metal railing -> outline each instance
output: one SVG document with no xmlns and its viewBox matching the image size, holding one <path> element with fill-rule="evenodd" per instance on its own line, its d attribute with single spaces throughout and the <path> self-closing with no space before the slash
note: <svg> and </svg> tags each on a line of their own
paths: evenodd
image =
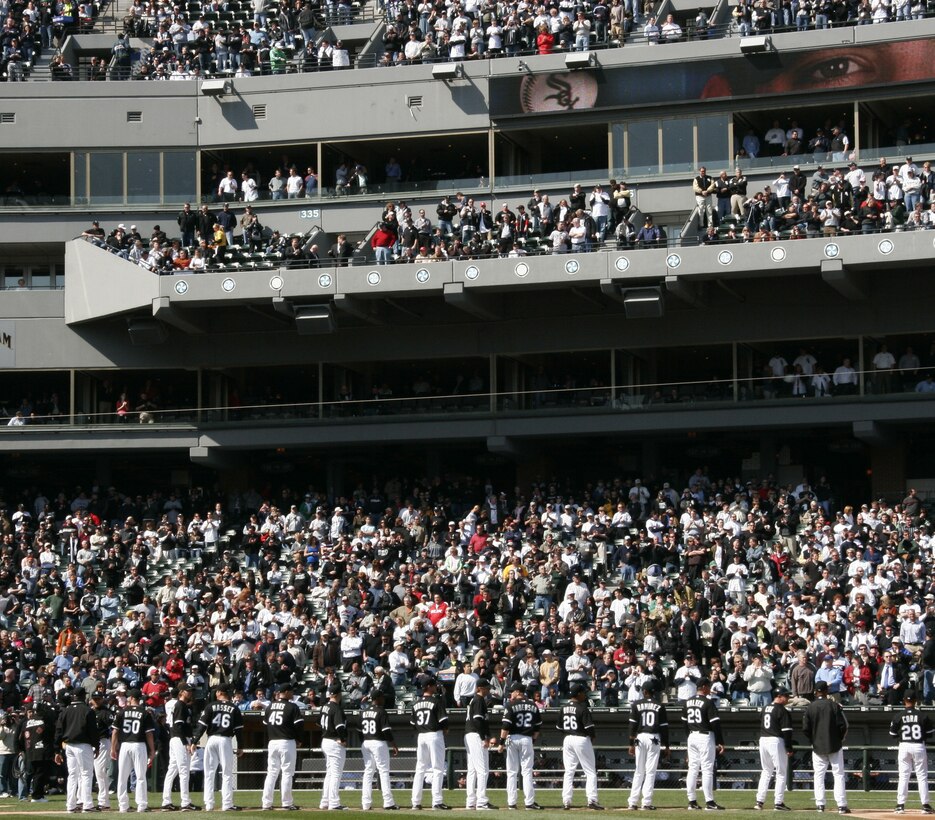
<svg viewBox="0 0 935 820">
<path fill-rule="evenodd" d="M 447 417 L 454 415 L 489 416 L 522 414 L 530 416 L 567 413 L 671 412 L 691 408 L 718 409 L 755 404 L 759 406 L 822 406 L 828 402 L 893 401 L 930 401 L 935 399 L 935 384 L 920 391 L 894 371 L 884 382 L 877 371 L 854 371 L 855 385 L 831 385 L 828 393 L 816 394 L 810 377 L 799 377 L 804 393 L 795 396 L 796 382 L 786 377 L 737 376 L 690 381 L 669 381 L 610 387 L 567 387 L 550 385 L 526 390 L 484 391 L 401 396 L 381 395 L 365 400 L 335 400 L 246 404 L 133 409 L 121 420 L 112 412 L 89 412 L 77 409 L 74 414 L 30 415 L 22 426 L 1 426 L 0 434 L 39 432 L 58 426 L 113 426 L 123 430 L 131 423 L 190 429 L 202 425 L 272 424 L 341 423 L 366 423 L 377 419 Z M 0 406 L 3 418 L 9 420 L 15 413 L 9 403 Z M 600 375 L 609 379 L 609 371 Z"/>
</svg>

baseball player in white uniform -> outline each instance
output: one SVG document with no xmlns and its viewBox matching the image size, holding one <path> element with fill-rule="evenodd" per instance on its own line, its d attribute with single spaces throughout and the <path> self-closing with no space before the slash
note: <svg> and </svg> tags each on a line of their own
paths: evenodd
<svg viewBox="0 0 935 820">
<path fill-rule="evenodd" d="M 370 696 L 371 703 L 361 711 L 360 719 L 362 739 L 361 749 L 364 765 L 361 804 L 363 810 L 371 809 L 374 774 L 379 775 L 384 810 L 398 810 L 393 797 L 390 776 L 390 745 L 394 756 L 398 755 L 398 750 L 388 718 L 383 707 L 384 695 L 383 690 L 373 690 Z"/>
<path fill-rule="evenodd" d="M 95 754 L 93 765 L 98 794 L 98 807 L 103 810 L 110 810 L 110 799 L 111 737 L 110 733 L 113 722 L 113 715 L 111 711 L 105 704 L 105 697 L 103 692 L 95 692 L 91 697 L 92 704 L 98 724 L 99 734 L 99 739 Z"/>
<path fill-rule="evenodd" d="M 320 809 L 342 810 L 346 808 L 340 804 L 340 785 L 346 757 L 347 733 L 347 724 L 341 703 L 342 693 L 339 685 L 333 683 L 328 690 L 328 701 L 321 707 L 319 718 L 322 734 L 322 751 L 326 767 Z"/>
<path fill-rule="evenodd" d="M 55 761 L 60 765 L 66 762 L 68 772 L 66 794 L 66 807 L 69 812 L 86 811 L 95 811 L 92 799 L 93 755 L 98 739 L 98 726 L 94 711 L 86 704 L 87 692 L 79 686 L 73 694 L 73 701 L 60 713 L 56 722 L 54 748 L 64 750 L 55 754 Z"/>
<path fill-rule="evenodd" d="M 165 777 L 162 801 L 162 809 L 171 811 L 177 809 L 172 803 L 172 790 L 176 777 L 178 777 L 180 794 L 180 808 L 184 811 L 198 810 L 192 806 L 189 789 L 191 750 L 193 746 L 192 712 L 191 705 L 194 693 L 186 683 L 179 684 L 177 697 L 167 702 L 166 707 L 167 727 L 170 735 L 169 746 L 169 763 Z"/>
<path fill-rule="evenodd" d="M 724 809 L 714 799 L 714 789 L 716 754 L 723 753 L 724 747 L 720 719 L 714 702 L 709 698 L 711 684 L 709 680 L 702 678 L 697 685 L 697 694 L 685 701 L 685 719 L 689 730 L 687 746 L 688 765 L 686 779 L 686 790 L 689 810 L 701 810 L 696 801 L 697 776 L 701 774 L 702 788 L 705 798 L 704 810 L 720 810 Z"/>
<path fill-rule="evenodd" d="M 422 696 L 413 702 L 411 723 L 417 732 L 417 756 L 411 798 L 413 809 L 420 809 L 426 775 L 430 777 L 433 805 L 433 809 L 447 810 L 451 808 L 443 802 L 443 788 L 445 769 L 445 738 L 444 734 L 447 730 L 448 718 L 444 704 L 437 694 L 437 682 L 434 677 L 424 676 L 421 682 Z"/>
<path fill-rule="evenodd" d="M 775 690 L 773 704 L 761 712 L 759 746 L 761 770 L 756 797 L 755 810 L 763 810 L 770 781 L 775 775 L 774 809 L 778 811 L 791 811 L 784 803 L 784 798 L 789 760 L 793 753 L 792 742 L 792 724 L 791 715 L 786 706 L 790 692 L 782 686 Z"/>
<path fill-rule="evenodd" d="M 221 783 L 222 811 L 237 811 L 241 809 L 234 805 L 233 772 L 233 762 L 234 754 L 232 740 L 235 736 L 238 742 L 237 757 L 243 756 L 242 740 L 243 718 L 239 709 L 230 702 L 230 691 L 225 687 L 217 687 L 215 701 L 208 704 L 199 718 L 193 744 L 197 744 L 205 733 L 208 737 L 204 753 L 204 811 L 214 811 L 214 789 L 215 777 L 219 767 L 221 771 Z"/>
<path fill-rule="evenodd" d="M 587 691 L 584 685 L 576 683 L 569 688 L 573 703 L 562 708 L 562 719 L 559 728 L 565 735 L 563 742 L 563 761 L 564 771 L 562 795 L 564 809 L 570 809 L 572 804 L 574 777 L 579 766 L 585 774 L 585 789 L 589 809 L 602 811 L 603 807 L 598 803 L 597 776 L 593 746 L 595 727 L 587 699 Z"/>
<path fill-rule="evenodd" d="M 264 724 L 267 728 L 268 740 L 268 767 L 262 797 L 262 808 L 267 811 L 273 808 L 274 796 L 276 783 L 281 773 L 281 789 L 282 807 L 287 810 L 299 810 L 293 801 L 292 785 L 295 773 L 297 754 L 297 742 L 303 729 L 304 717 L 301 710 L 293 700 L 293 684 L 284 682 L 279 688 L 279 700 L 270 703 L 264 714 Z"/>
<path fill-rule="evenodd" d="M 898 739 L 898 778 L 896 814 L 905 813 L 905 804 L 907 800 L 911 775 L 915 772 L 923 814 L 933 814 L 935 811 L 929 803 L 928 768 L 926 742 L 931 739 L 935 729 L 929 717 L 920 713 L 916 708 L 917 696 L 913 690 L 907 690 L 904 695 L 905 711 L 891 722 L 890 735 Z"/>
<path fill-rule="evenodd" d="M 117 713 L 112 729 L 111 745 L 112 745 L 111 758 L 118 761 L 117 799 L 119 812 L 125 813 L 129 811 L 128 783 L 131 772 L 135 774 L 136 780 L 135 798 L 138 812 L 148 811 L 148 801 L 146 775 L 148 766 L 151 765 L 154 755 L 154 723 L 151 713 L 141 705 L 141 693 L 134 689 L 128 693 L 127 701 L 128 705 Z"/>
<path fill-rule="evenodd" d="M 656 776 L 661 751 L 669 757 L 669 731 L 666 708 L 655 697 L 656 688 L 654 681 L 645 681 L 641 689 L 643 697 L 632 704 L 629 721 L 630 741 L 629 754 L 635 757 L 635 767 L 631 791 L 628 801 L 628 806 L 631 810 L 640 808 L 652 810 Z"/>
<path fill-rule="evenodd" d="M 510 698 L 503 715 L 501 731 L 501 740 L 506 745 L 507 795 L 508 808 L 516 808 L 518 775 L 522 773 L 525 807 L 529 810 L 543 810 L 535 799 L 535 787 L 533 771 L 534 763 L 534 743 L 538 738 L 541 728 L 541 715 L 537 706 L 526 698 L 525 688 L 521 682 L 515 682 L 511 688 Z"/>
<path fill-rule="evenodd" d="M 467 761 L 465 784 L 467 794 L 465 808 L 486 811 L 496 809 L 489 802 L 487 795 L 487 786 L 489 775 L 489 751 L 494 741 L 490 734 L 487 703 L 486 699 L 490 686 L 488 678 L 479 678 L 475 685 L 475 692 L 467 707 L 464 738 Z"/>
</svg>

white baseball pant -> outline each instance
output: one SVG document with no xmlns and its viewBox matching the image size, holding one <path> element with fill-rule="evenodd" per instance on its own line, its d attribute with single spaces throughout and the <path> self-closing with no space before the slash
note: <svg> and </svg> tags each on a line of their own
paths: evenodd
<svg viewBox="0 0 935 820">
<path fill-rule="evenodd" d="M 597 776 L 593 746 L 590 737 L 575 735 L 567 735 L 563 741 L 563 759 L 564 773 L 562 795 L 564 805 L 568 805 L 572 802 L 574 777 L 579 764 L 585 776 L 585 789 L 588 803 L 596 803 L 598 798 L 597 787 Z"/>
<path fill-rule="evenodd" d="M 716 755 L 715 742 L 713 733 L 689 732 L 687 747 L 688 755 L 688 769 L 686 779 L 686 787 L 688 802 L 696 801 L 696 790 L 698 775 L 700 770 L 702 790 L 706 802 L 714 802 L 714 772 Z"/>
<path fill-rule="evenodd" d="M 430 779 L 433 806 L 443 803 L 443 787 L 445 768 L 445 746 L 443 732 L 439 730 L 434 732 L 422 732 L 417 735 L 417 748 L 415 772 L 411 797 L 412 807 L 420 806 L 423 794 L 424 782 L 427 775 Z"/>
<path fill-rule="evenodd" d="M 766 798 L 771 778 L 775 775 L 775 783 L 774 804 L 783 804 L 786 785 L 788 761 L 786 753 L 785 741 L 781 738 L 769 736 L 764 736 L 759 739 L 759 749 L 761 769 L 756 798 L 756 802 L 765 803 Z"/>
<path fill-rule="evenodd" d="M 487 788 L 489 773 L 489 750 L 484 741 L 476 731 L 465 734 L 465 747 L 467 758 L 466 781 L 466 808 L 471 809 L 488 805 Z"/>
<path fill-rule="evenodd" d="M 814 777 L 814 796 L 816 805 L 825 806 L 825 776 L 830 766 L 833 777 L 833 793 L 838 807 L 847 806 L 845 783 L 845 775 L 843 753 L 843 749 L 830 754 L 824 755 L 812 751 L 812 758 Z"/>
<path fill-rule="evenodd" d="M 653 804 L 653 799 L 657 772 L 661 749 L 659 737 L 655 734 L 641 733 L 636 736 L 635 751 L 635 767 L 631 791 L 628 802 L 630 808 L 638 805 L 649 806 Z"/>
<path fill-rule="evenodd" d="M 507 801 L 510 806 L 517 805 L 517 786 L 518 774 L 522 774 L 525 804 L 529 806 L 535 803 L 535 787 L 533 774 L 534 758 L 534 751 L 532 738 L 524 735 L 511 735 L 506 757 L 507 779 Z"/>
<path fill-rule="evenodd" d="M 147 745 L 142 742 L 120 743 L 118 755 L 117 799 L 119 812 L 126 813 L 129 809 L 128 781 L 131 773 L 135 773 L 136 780 L 135 793 L 136 806 L 138 810 L 148 808 L 148 800 L 146 776 L 148 760 Z"/>
<path fill-rule="evenodd" d="M 173 787 L 176 776 L 178 777 L 180 790 L 180 806 L 186 806 L 191 804 L 191 800 L 189 788 L 190 776 L 190 756 L 182 738 L 172 737 L 169 743 L 169 763 L 165 777 L 162 801 L 162 806 L 171 805 Z"/>
<path fill-rule="evenodd" d="M 325 760 L 325 773 L 322 798 L 320 808 L 325 809 L 337 809 L 340 805 L 340 787 L 346 756 L 346 746 L 337 740 L 325 738 L 322 742 L 322 750 Z"/>
<path fill-rule="evenodd" d="M 100 739 L 94 761 L 94 771 L 98 793 L 98 807 L 110 809 L 110 800 L 109 793 L 110 789 L 111 745 L 111 739 Z"/>
<path fill-rule="evenodd" d="M 223 811 L 229 809 L 234 805 L 233 796 L 233 750 L 231 738 L 219 735 L 208 736 L 204 756 L 204 811 L 214 811 L 214 784 L 217 771 L 220 766 L 221 772 L 221 807 Z"/>
<path fill-rule="evenodd" d="M 375 772 L 379 777 L 384 809 L 394 805 L 390 776 L 390 756 L 387 742 L 374 739 L 363 740 L 361 749 L 364 766 L 363 772 L 361 806 L 365 810 L 369 810 L 372 805 L 373 781 Z"/>
<path fill-rule="evenodd" d="M 898 771 L 897 804 L 905 805 L 908 795 L 910 779 L 913 769 L 916 775 L 921 805 L 927 805 L 929 800 L 927 750 L 923 743 L 909 743 L 901 742 L 898 747 Z"/>
<path fill-rule="evenodd" d="M 276 782 L 282 773 L 281 791 L 282 805 L 285 809 L 293 804 L 293 797 L 292 786 L 295 773 L 297 753 L 295 740 L 278 739 L 269 741 L 268 748 L 268 766 L 262 796 L 262 808 L 268 809 L 273 807 Z"/>
<path fill-rule="evenodd" d="M 93 797 L 92 786 L 94 757 L 91 745 L 86 743 L 66 743 L 65 748 L 65 759 L 67 767 L 67 773 L 66 808 L 70 811 L 77 809 L 93 809 Z"/>
</svg>

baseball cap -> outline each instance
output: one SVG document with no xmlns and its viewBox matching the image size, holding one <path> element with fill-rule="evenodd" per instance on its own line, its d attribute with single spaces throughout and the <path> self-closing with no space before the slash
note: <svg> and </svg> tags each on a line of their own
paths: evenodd
<svg viewBox="0 0 935 820">
<path fill-rule="evenodd" d="M 521 682 L 517 681 L 512 684 L 510 691 L 513 692 L 526 692 L 526 687 Z"/>
<path fill-rule="evenodd" d="M 783 686 L 778 686 L 774 693 L 774 697 L 787 696 L 791 694 L 789 689 Z"/>
<path fill-rule="evenodd" d="M 477 688 L 489 688 L 490 684 L 489 679 L 482 677 L 477 680 L 476 685 Z"/>
<path fill-rule="evenodd" d="M 826 693 L 828 690 L 828 683 L 824 681 L 820 681 L 816 683 L 814 688 L 816 692 Z"/>
</svg>

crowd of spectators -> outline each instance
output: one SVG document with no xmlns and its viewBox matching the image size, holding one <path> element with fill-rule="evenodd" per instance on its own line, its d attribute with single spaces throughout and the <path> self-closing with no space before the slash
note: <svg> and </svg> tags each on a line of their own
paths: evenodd
<svg viewBox="0 0 935 820">
<path fill-rule="evenodd" d="M 0 4 L 0 17 L 3 21 L 0 31 L 0 76 L 8 82 L 23 81 L 27 78 L 43 52 L 60 45 L 67 34 L 90 31 L 101 10 L 107 4 L 96 0 L 16 0 Z M 67 69 L 55 70 L 59 64 L 67 65 L 57 54 L 52 65 L 52 74 L 55 79 L 62 79 L 61 74 Z"/>
<path fill-rule="evenodd" d="M 368 56 L 367 65 L 389 66 L 551 53 L 624 45 L 628 38 L 652 45 L 736 34 L 740 36 L 922 18 L 932 12 L 928 0 L 745 0 L 733 7 L 729 22 L 714 25 L 708 8 L 658 19 L 654 0 L 557 0 L 549 4 L 484 0 L 392 0 L 380 4 L 386 23 L 379 56 Z M 90 66 L 89 79 L 184 79 L 217 75 L 240 76 L 348 68 L 357 63 L 356 48 L 330 33 L 330 27 L 359 20 L 360 6 L 347 0 L 207 0 L 173 4 L 163 0 L 135 0 L 123 17 L 124 34 L 114 46 L 110 65 Z M 6 42 L 4 51 L 29 63 L 32 38 L 44 45 L 61 38 L 63 24 L 88 29 L 97 13 L 93 1 L 56 0 L 55 4 L 42 3 L 15 46 Z M 134 60 L 130 36 L 151 42 Z M 13 60 L 11 80 L 22 76 Z M 55 79 L 67 79 L 71 75 L 63 68 Z"/>
<path fill-rule="evenodd" d="M 202 272 L 227 264 L 242 264 L 246 261 L 264 266 L 282 265 L 300 267 L 347 265 L 355 250 L 344 234 L 340 234 L 326 251 L 307 239 L 305 234 L 284 234 L 263 225 L 251 206 L 247 205 L 239 218 L 231 209 L 230 202 L 225 202 L 217 213 L 204 204 L 195 212 L 187 202 L 177 217 L 178 235 L 170 238 L 159 224 L 154 225 L 148 240 L 144 240 L 136 225 L 121 223 L 107 233 L 97 219 L 81 234 L 87 241 L 143 268 L 158 274 Z"/>
<path fill-rule="evenodd" d="M 807 175 L 799 164 L 793 164 L 791 172 L 782 171 L 772 183 L 755 192 L 748 190 L 747 177 L 739 166 L 731 177 L 725 169 L 715 179 L 702 166 L 692 184 L 699 227 L 707 229 L 701 239 L 701 243 L 765 241 L 782 238 L 796 239 L 876 232 L 884 230 L 914 230 L 935 228 L 935 175 L 928 160 L 917 165 L 910 155 L 891 165 L 883 156 L 875 167 L 865 172 L 854 160 L 846 161 L 847 142 L 842 130 L 837 126 L 832 129 L 832 142 L 815 151 L 820 163 Z M 789 140 L 797 140 L 797 130 L 793 128 Z"/>
<path fill-rule="evenodd" d="M 741 705 L 764 705 L 781 682 L 801 701 L 810 700 L 816 681 L 826 680 L 832 696 L 849 703 L 896 702 L 914 677 L 931 703 L 935 670 L 935 580 L 932 576 L 932 528 L 923 501 L 913 489 L 896 505 L 882 499 L 856 507 L 842 502 L 826 479 L 783 487 L 774 480 L 711 479 L 701 467 L 683 481 L 598 480 L 575 489 L 558 480 L 508 492 L 464 478 L 388 482 L 330 499 L 313 487 L 228 495 L 201 489 L 133 495 L 97 487 L 53 494 L 14 492 L 0 505 L 0 651 L 2 708 L 17 709 L 27 694 L 34 702 L 63 700 L 76 686 L 117 696 L 140 685 L 147 705 L 159 711 L 171 686 L 186 681 L 202 705 L 211 685 L 231 685 L 243 710 L 262 707 L 276 684 L 294 682 L 310 704 L 337 678 L 353 708 L 379 687 L 393 704 L 425 670 L 445 681 L 450 702 L 464 706 L 480 676 L 489 677 L 494 700 L 507 697 L 512 683 L 520 680 L 544 707 L 566 698 L 570 683 L 582 683 L 608 707 L 632 701 L 651 680 L 672 700 L 690 698 L 702 673 L 712 679 L 714 695 Z"/>
</svg>

